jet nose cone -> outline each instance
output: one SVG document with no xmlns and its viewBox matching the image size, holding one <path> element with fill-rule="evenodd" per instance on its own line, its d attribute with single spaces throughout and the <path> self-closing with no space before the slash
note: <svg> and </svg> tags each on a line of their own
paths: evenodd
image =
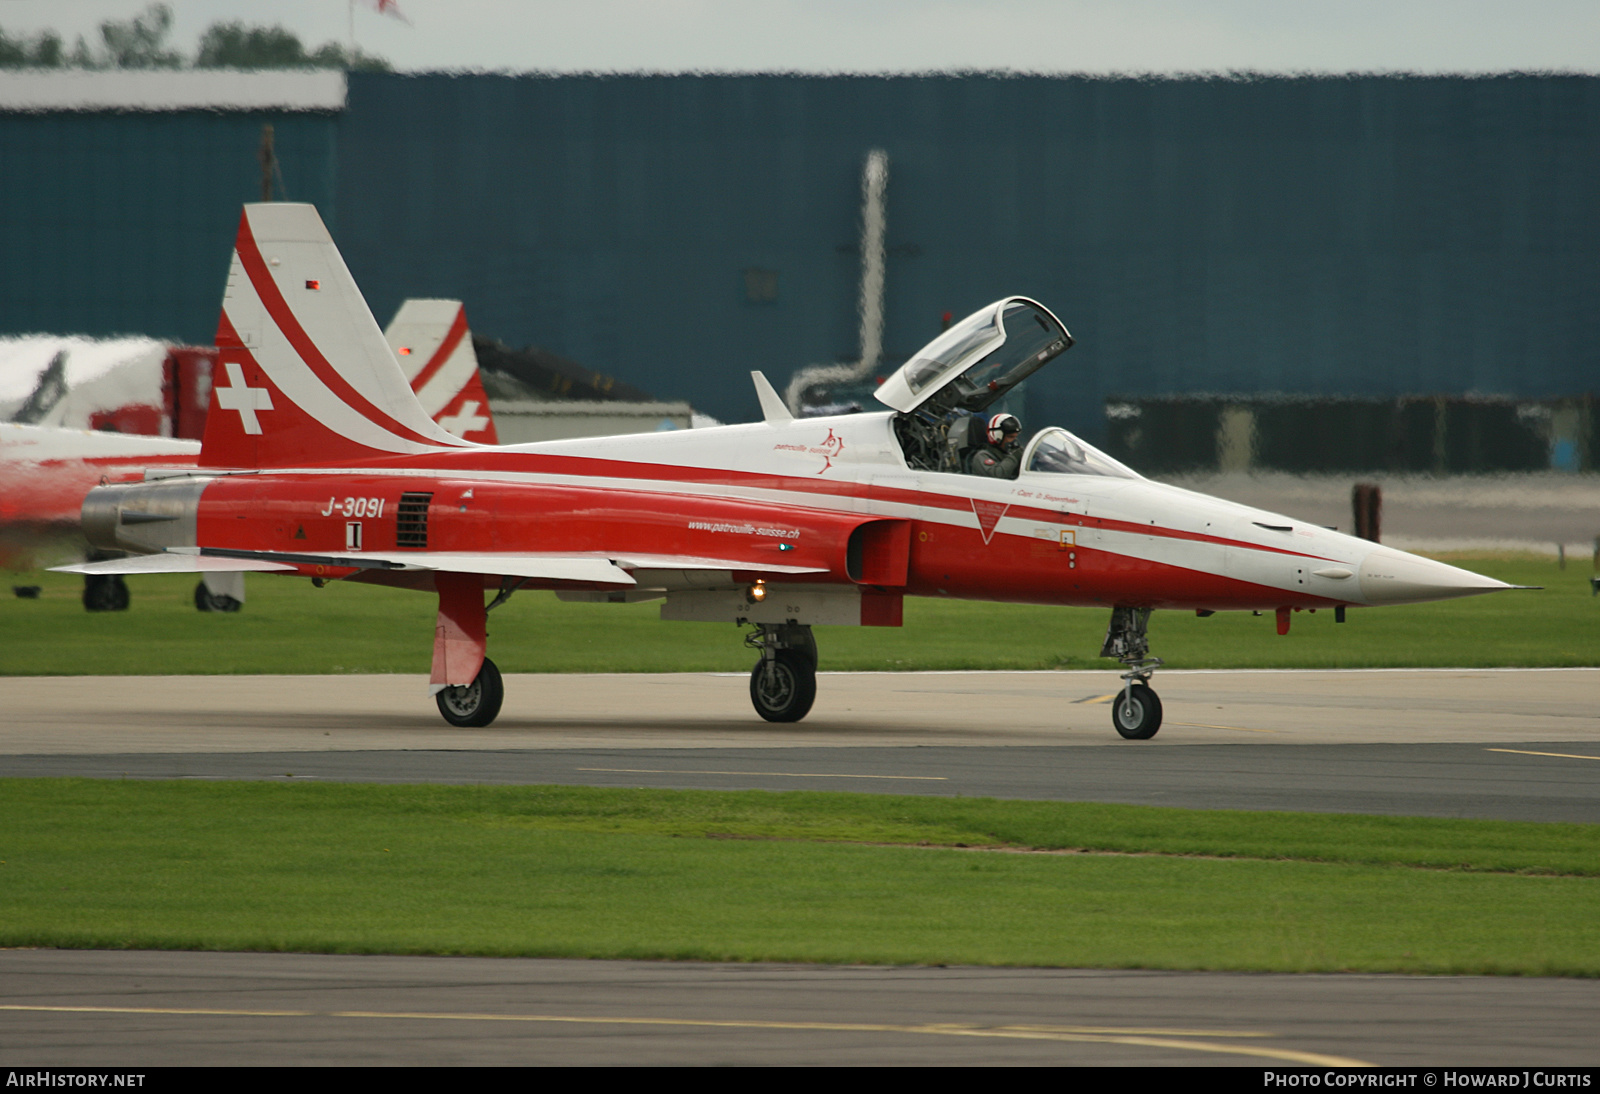
<svg viewBox="0 0 1600 1094">
<path fill-rule="evenodd" d="M 1388 548 L 1379 548 L 1366 557 L 1359 569 L 1360 586 L 1366 601 L 1373 605 L 1413 603 L 1467 596 L 1515 587 L 1506 583 L 1439 562 Z"/>
</svg>

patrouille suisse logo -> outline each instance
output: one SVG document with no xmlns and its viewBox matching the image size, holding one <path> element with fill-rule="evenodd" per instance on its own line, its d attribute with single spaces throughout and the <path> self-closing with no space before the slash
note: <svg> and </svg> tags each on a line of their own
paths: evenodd
<svg viewBox="0 0 1600 1094">
<path fill-rule="evenodd" d="M 818 475 L 830 469 L 832 464 L 832 459 L 836 457 L 842 452 L 844 445 L 842 438 L 837 438 L 830 426 L 826 439 L 813 451 L 824 456 L 825 464 L 818 472 Z"/>
<path fill-rule="evenodd" d="M 836 435 L 830 426 L 827 437 L 818 444 L 781 443 L 773 445 L 775 450 L 823 457 L 823 465 L 815 473 L 821 474 L 831 469 L 833 460 L 839 457 L 845 446 L 844 440 Z"/>
</svg>

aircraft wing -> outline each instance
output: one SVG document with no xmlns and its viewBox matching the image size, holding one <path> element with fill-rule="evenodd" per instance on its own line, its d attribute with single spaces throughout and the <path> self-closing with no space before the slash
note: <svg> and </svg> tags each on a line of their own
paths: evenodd
<svg viewBox="0 0 1600 1094">
<path fill-rule="evenodd" d="M 520 554 L 413 552 L 391 555 L 369 553 L 313 554 L 209 548 L 175 548 L 162 553 L 54 568 L 62 572 L 93 574 L 182 573 L 201 571 L 291 571 L 308 564 L 347 569 L 401 571 L 431 571 L 484 574 L 624 585 L 634 584 L 634 578 L 605 558 Z"/>
<path fill-rule="evenodd" d="M 50 567 L 53 572 L 76 573 L 94 575 L 126 575 L 160 573 L 197 573 L 294 571 L 295 565 L 263 559 L 243 559 L 217 558 L 192 554 L 175 554 L 163 553 Z"/>
<path fill-rule="evenodd" d="M 260 571 L 290 571 L 305 565 L 389 571 L 429 571 L 480 574 L 617 585 L 637 584 L 628 571 L 637 569 L 758 571 L 789 574 L 826 572 L 820 568 L 665 554 L 632 554 L 609 557 L 603 554 L 565 555 L 526 553 L 461 553 L 439 552 L 308 554 L 216 548 L 173 548 L 163 553 L 57 567 L 56 571 L 89 574 L 127 574 Z"/>
<path fill-rule="evenodd" d="M 788 565 L 772 563 L 665 554 L 624 553 L 613 557 L 618 565 L 630 570 L 716 570 L 786 574 L 827 573 L 826 567 Z"/>
</svg>

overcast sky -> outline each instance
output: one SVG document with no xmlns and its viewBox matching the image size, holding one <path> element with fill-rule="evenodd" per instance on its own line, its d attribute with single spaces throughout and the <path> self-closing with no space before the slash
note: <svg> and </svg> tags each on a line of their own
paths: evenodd
<svg viewBox="0 0 1600 1094">
<path fill-rule="evenodd" d="M 409 24 L 377 13 L 369 0 L 356 0 L 353 23 L 359 48 L 386 57 L 400 70 L 896 72 L 971 69 L 1036 72 L 1407 71 L 1423 72 L 1600 71 L 1600 3 L 1591 0 L 1028 0 L 397 0 Z M 174 0 L 173 47 L 191 56 L 201 31 L 216 21 L 283 24 L 311 47 L 328 40 L 348 41 L 351 21 L 348 0 Z M 78 34 L 97 46 L 100 21 L 129 19 L 146 8 L 145 0 L 0 0 L 0 26 L 13 35 L 55 28 L 70 44 Z"/>
</svg>

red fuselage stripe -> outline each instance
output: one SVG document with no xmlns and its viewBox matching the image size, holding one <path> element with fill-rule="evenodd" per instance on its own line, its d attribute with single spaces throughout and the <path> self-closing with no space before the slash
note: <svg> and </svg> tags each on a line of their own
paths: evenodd
<svg viewBox="0 0 1600 1094">
<path fill-rule="evenodd" d="M 470 478 L 474 472 L 568 475 L 580 478 L 606 478 L 656 481 L 690 491 L 697 486 L 720 486 L 791 493 L 827 494 L 847 498 L 864 498 L 970 514 L 970 498 L 902 488 L 891 488 L 839 480 L 832 481 L 762 473 L 628 462 L 601 458 L 482 450 L 440 450 L 436 452 L 349 463 L 337 470 L 414 468 L 420 473 L 443 478 Z M 1074 513 L 1010 504 L 1005 515 L 1074 527 L 1080 527 L 1216 545 L 1324 561 L 1338 561 L 1305 552 L 1200 533 L 1079 514 L 1084 524 L 1069 523 Z M 779 504 L 815 507 L 818 503 L 798 500 Z"/>
</svg>

